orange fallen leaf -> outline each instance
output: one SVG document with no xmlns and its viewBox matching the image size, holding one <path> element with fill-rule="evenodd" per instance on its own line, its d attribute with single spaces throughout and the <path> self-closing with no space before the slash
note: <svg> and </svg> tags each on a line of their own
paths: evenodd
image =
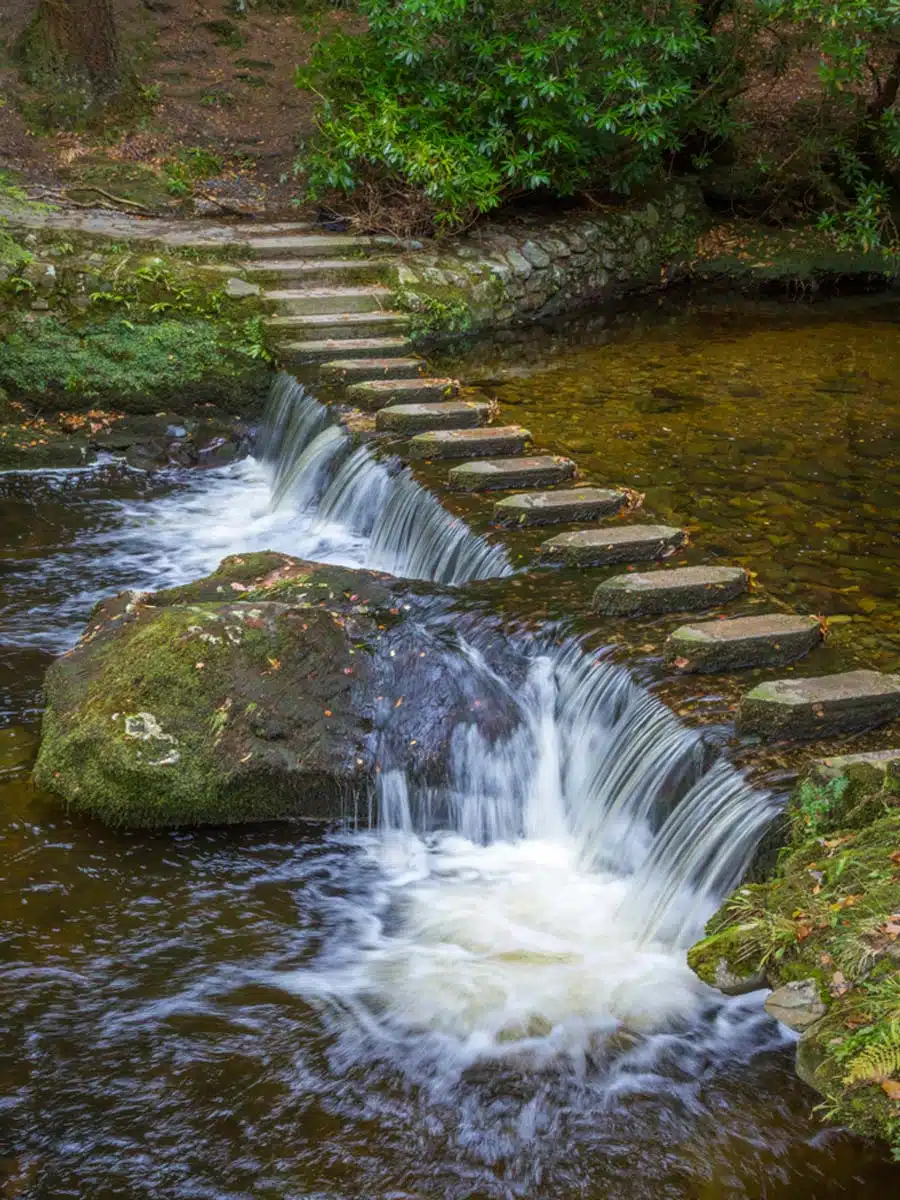
<svg viewBox="0 0 900 1200">
<path fill-rule="evenodd" d="M 885 1094 L 894 1102 L 900 1102 L 900 1081 L 888 1079 L 881 1082 L 881 1087 Z"/>
</svg>

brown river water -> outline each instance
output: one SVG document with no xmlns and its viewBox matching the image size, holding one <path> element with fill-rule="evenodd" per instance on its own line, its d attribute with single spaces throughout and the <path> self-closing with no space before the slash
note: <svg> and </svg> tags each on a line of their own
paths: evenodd
<svg viewBox="0 0 900 1200">
<path fill-rule="evenodd" d="M 639 943 L 621 916 L 641 852 L 631 825 L 618 868 L 600 853 L 589 870 L 571 832 L 551 827 L 572 797 L 557 796 L 553 764 L 590 753 L 545 702 L 552 666 L 533 666 L 530 737 L 500 753 L 477 746 L 455 776 L 459 818 L 451 830 L 409 828 L 398 820 L 379 831 L 278 827 L 148 834 L 115 832 L 67 815 L 30 785 L 44 666 L 74 639 L 98 594 L 198 577 L 229 552 L 260 547 L 372 565 L 370 534 L 308 519 L 309 496 L 272 512 L 267 470 L 252 460 L 214 473 L 146 476 L 111 465 L 94 470 L 0 477 L 3 648 L 0 687 L 0 1195 L 38 1200 L 194 1200 L 835 1200 L 900 1194 L 900 1165 L 819 1119 L 816 1096 L 793 1076 L 791 1038 L 763 1013 L 760 994 L 727 1001 L 692 984 L 677 942 Z M 691 562 L 715 558 L 747 564 L 776 600 L 835 620 L 825 661 L 900 669 L 898 538 L 900 525 L 900 302 L 875 296 L 802 306 L 680 298 L 473 347 L 453 365 L 494 392 L 506 417 L 529 426 L 538 443 L 574 456 L 592 481 L 628 484 L 645 493 L 648 514 L 692 529 Z M 542 620 L 585 611 L 585 582 L 559 573 L 557 586 L 507 575 L 472 589 L 498 610 Z M 502 814 L 502 793 L 530 772 L 521 837 L 471 838 L 470 814 Z M 657 624 L 627 637 L 646 646 L 643 682 L 665 695 Z M 655 740 L 674 755 L 691 753 L 687 733 L 653 709 Z M 663 785 L 635 748 L 636 729 L 612 737 L 650 788 Z M 597 645 L 623 635 L 581 619 Z M 718 744 L 729 740 L 726 704 L 715 707 Z M 459 506 L 480 532 L 483 505 Z M 609 685 L 619 707 L 631 684 Z M 513 542 L 512 566 L 532 543 Z"/>
</svg>

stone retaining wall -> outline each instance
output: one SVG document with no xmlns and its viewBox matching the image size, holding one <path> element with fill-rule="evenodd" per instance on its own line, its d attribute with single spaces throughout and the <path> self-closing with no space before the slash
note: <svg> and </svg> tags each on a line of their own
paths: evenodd
<svg viewBox="0 0 900 1200">
<path fill-rule="evenodd" d="M 398 304 L 419 316 L 419 334 L 448 334 L 516 324 L 556 315 L 679 277 L 701 231 L 709 225 L 709 218 L 698 189 L 680 182 L 654 198 L 618 208 L 605 207 L 589 214 L 582 210 L 548 221 L 537 216 L 481 226 L 469 235 L 438 246 L 430 245 L 402 258 L 394 270 Z"/>
</svg>

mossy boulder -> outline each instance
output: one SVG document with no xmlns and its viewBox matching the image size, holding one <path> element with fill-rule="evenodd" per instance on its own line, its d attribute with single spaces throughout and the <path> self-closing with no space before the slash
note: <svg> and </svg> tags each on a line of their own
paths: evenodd
<svg viewBox="0 0 900 1200">
<path fill-rule="evenodd" d="M 480 724 L 486 737 L 504 736 L 518 716 L 514 704 L 499 685 L 497 703 L 480 704 L 495 675 L 479 675 L 461 649 L 449 647 L 436 613 L 453 601 L 433 586 L 266 552 L 229 557 L 206 579 L 157 593 L 126 593 L 97 605 L 80 643 L 50 666 L 45 683 L 46 708 L 34 780 L 72 809 L 115 826 L 155 828 L 282 819 L 353 819 L 371 814 L 378 773 L 399 765 L 409 777 L 431 784 L 442 782 L 452 737 L 461 720 Z M 439 632 L 431 636 L 419 614 L 425 605 Z"/>
<path fill-rule="evenodd" d="M 39 786 L 59 796 L 69 808 L 116 826 L 161 827 L 290 818 L 336 818 L 368 795 L 373 779 L 379 645 L 397 619 L 396 583 L 366 572 L 345 571 L 270 553 L 228 558 L 212 576 L 186 587 L 148 595 L 126 593 L 98 606 L 80 643 L 51 666 L 46 679 L 46 708 L 35 778 Z"/>
<path fill-rule="evenodd" d="M 798 1073 L 828 1098 L 828 1118 L 841 1121 L 860 1134 L 887 1139 L 900 1154 L 900 791 L 898 787 L 899 750 L 827 759 L 814 764 L 794 792 L 779 828 L 784 843 L 766 880 L 741 886 L 708 922 L 705 938 L 689 950 L 688 963 L 705 982 L 729 991 L 732 981 L 757 978 L 775 989 L 802 982 L 815 991 L 825 1014 L 804 1030 L 798 1049 Z"/>
</svg>

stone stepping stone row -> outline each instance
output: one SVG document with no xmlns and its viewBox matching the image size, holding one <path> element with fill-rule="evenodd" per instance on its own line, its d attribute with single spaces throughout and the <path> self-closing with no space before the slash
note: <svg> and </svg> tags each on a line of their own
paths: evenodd
<svg viewBox="0 0 900 1200">
<path fill-rule="evenodd" d="M 252 273 L 281 280 L 283 286 L 263 293 L 280 305 L 283 315 L 270 321 L 276 330 L 311 336 L 285 343 L 282 350 L 298 362 L 319 362 L 324 379 L 347 387 L 348 401 L 376 414 L 376 429 L 410 435 L 409 452 L 411 459 L 468 460 L 449 471 L 450 488 L 465 492 L 553 487 L 573 479 L 577 469 L 571 459 L 550 455 L 524 456 L 533 438 L 519 425 L 481 429 L 491 413 L 488 402 L 453 399 L 460 387 L 455 380 L 427 377 L 423 361 L 407 354 L 409 317 L 381 309 L 389 289 L 378 287 L 371 264 L 344 256 L 387 249 L 392 239 L 280 233 L 248 240 Z M 737 724 L 739 732 L 769 739 L 807 739 L 858 731 L 900 717 L 900 678 L 866 669 L 809 679 L 786 679 L 760 684 L 743 696 Z M 778 613 L 696 622 L 678 627 L 667 640 L 666 659 L 678 671 L 712 673 L 786 664 L 810 652 L 823 638 L 817 618 Z M 593 596 L 593 611 L 613 616 L 651 616 L 720 606 L 747 591 L 748 574 L 737 566 L 676 567 L 617 576 L 600 583 Z M 541 544 L 539 561 L 583 568 L 663 559 L 686 544 L 685 531 L 665 525 L 637 524 L 561 533 Z M 492 523 L 502 529 L 599 520 L 620 513 L 632 500 L 623 489 L 575 488 L 507 496 L 493 505 Z M 291 284 L 336 281 L 345 286 L 298 289 Z"/>
</svg>

